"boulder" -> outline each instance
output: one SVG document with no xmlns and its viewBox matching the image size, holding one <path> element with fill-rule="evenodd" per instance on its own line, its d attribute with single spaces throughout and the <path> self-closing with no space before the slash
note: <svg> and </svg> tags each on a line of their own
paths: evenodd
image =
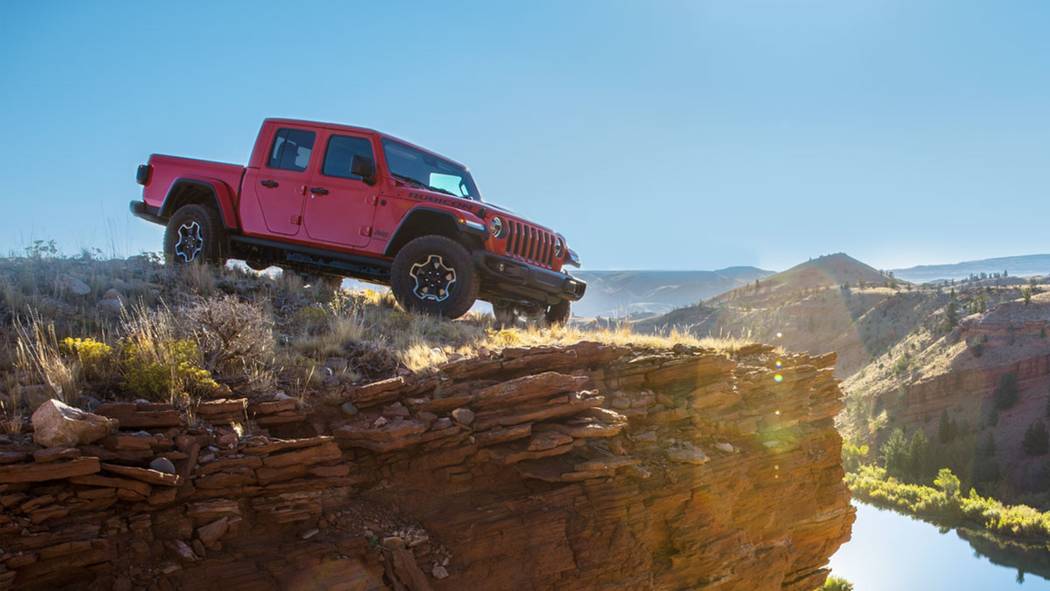
<svg viewBox="0 0 1050 591">
<path fill-rule="evenodd" d="M 452 416 L 460 425 L 468 426 L 474 421 L 475 413 L 468 408 L 462 407 L 463 408 L 458 408 L 452 411 Z"/>
<path fill-rule="evenodd" d="M 96 306 L 100 313 L 111 316 L 119 316 L 123 310 L 124 306 L 123 299 L 119 295 L 116 297 L 109 297 L 114 290 L 109 290 L 102 299 L 97 302 Z"/>
<path fill-rule="evenodd" d="M 31 418 L 34 431 L 33 437 L 35 442 L 45 447 L 72 447 L 89 444 L 105 437 L 116 430 L 119 424 L 116 420 L 77 409 L 55 399 L 50 399 L 39 406 Z"/>
<path fill-rule="evenodd" d="M 150 469 L 167 474 L 176 474 L 176 469 L 172 461 L 165 457 L 157 457 L 149 465 Z"/>
<path fill-rule="evenodd" d="M 708 457 L 702 450 L 691 444 L 684 443 L 667 449 L 667 454 L 668 458 L 675 462 L 696 465 L 702 465 L 709 461 Z"/>
<path fill-rule="evenodd" d="M 67 291 L 79 296 L 83 296 L 88 295 L 91 291 L 90 286 L 80 279 L 70 275 L 64 275 L 58 279 L 58 286 L 60 290 Z"/>
</svg>

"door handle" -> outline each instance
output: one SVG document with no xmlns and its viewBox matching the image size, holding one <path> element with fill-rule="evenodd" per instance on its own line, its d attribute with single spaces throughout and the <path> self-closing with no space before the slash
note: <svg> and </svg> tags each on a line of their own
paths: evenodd
<svg viewBox="0 0 1050 591">
<path fill-rule="evenodd" d="M 330 191 L 328 189 L 321 187 L 311 187 L 309 190 L 311 194 L 318 195 L 327 195 Z"/>
<path fill-rule="evenodd" d="M 261 185 L 268 188 L 275 188 L 279 186 L 279 184 L 277 181 L 270 179 L 265 179 L 260 181 Z"/>
</svg>

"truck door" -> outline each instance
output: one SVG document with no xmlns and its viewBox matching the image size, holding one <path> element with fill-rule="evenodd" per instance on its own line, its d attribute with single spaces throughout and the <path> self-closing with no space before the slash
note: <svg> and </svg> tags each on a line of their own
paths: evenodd
<svg viewBox="0 0 1050 591">
<path fill-rule="evenodd" d="M 258 169 L 250 168 L 245 175 L 244 192 L 253 191 L 259 206 L 259 212 L 265 224 L 265 229 L 272 233 L 290 236 L 298 235 L 302 221 L 302 211 L 309 179 L 308 169 L 317 135 L 313 130 L 290 127 L 280 127 L 275 130 L 269 151 L 262 166 Z M 250 233 L 263 233 L 264 229 L 254 222 L 251 212 L 242 211 L 246 231 Z"/>
<path fill-rule="evenodd" d="M 371 137 L 341 132 L 327 134 L 321 165 L 310 180 L 304 214 L 304 229 L 311 240 L 344 247 L 363 248 L 371 241 L 372 226 L 377 200 L 378 188 L 367 184 L 364 179 L 351 171 L 351 164 L 355 156 L 371 160 L 374 169 L 375 152 Z"/>
</svg>

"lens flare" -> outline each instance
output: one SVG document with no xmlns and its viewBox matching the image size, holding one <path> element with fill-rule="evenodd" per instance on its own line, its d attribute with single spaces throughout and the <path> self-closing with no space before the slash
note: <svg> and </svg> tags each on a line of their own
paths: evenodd
<svg viewBox="0 0 1050 591">
<path fill-rule="evenodd" d="M 783 366 L 783 362 L 779 359 L 778 358 L 775 362 L 775 365 L 776 369 L 782 369 Z"/>
<path fill-rule="evenodd" d="M 774 382 L 779 383 L 783 382 L 784 378 L 782 374 L 778 373 L 773 376 Z"/>
</svg>

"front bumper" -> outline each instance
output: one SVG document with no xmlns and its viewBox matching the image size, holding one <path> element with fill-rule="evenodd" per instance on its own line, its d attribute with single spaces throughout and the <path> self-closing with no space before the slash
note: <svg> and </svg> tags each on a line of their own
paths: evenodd
<svg viewBox="0 0 1050 591">
<path fill-rule="evenodd" d="M 586 290 L 586 283 L 568 274 L 535 266 L 507 257 L 487 252 L 476 252 L 475 257 L 476 264 L 483 274 L 485 291 L 497 296 L 522 298 L 545 301 L 550 304 L 565 300 L 576 301 L 582 298 Z"/>
<path fill-rule="evenodd" d="M 135 216 L 157 224 L 166 225 L 166 220 L 159 216 L 158 208 L 150 206 L 143 201 L 137 200 L 129 201 L 129 211 Z"/>
</svg>

